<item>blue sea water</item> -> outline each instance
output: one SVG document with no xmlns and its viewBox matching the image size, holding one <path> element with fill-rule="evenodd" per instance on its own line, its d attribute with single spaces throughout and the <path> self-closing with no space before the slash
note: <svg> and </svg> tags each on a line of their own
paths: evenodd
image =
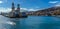
<svg viewBox="0 0 60 29">
<path fill-rule="evenodd" d="M 0 29 L 60 29 L 60 18 L 59 17 L 47 16 L 29 16 L 26 18 L 11 18 L 5 17 L 0 15 Z"/>
</svg>

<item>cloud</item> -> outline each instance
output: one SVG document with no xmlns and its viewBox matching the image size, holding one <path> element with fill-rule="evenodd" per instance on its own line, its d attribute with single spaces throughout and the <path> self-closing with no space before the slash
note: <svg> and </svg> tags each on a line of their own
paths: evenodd
<svg viewBox="0 0 60 29">
<path fill-rule="evenodd" d="M 36 9 L 30 8 L 31 9 L 25 8 L 20 8 L 21 10 L 30 11 L 36 11 L 40 9 Z"/>
<path fill-rule="evenodd" d="M 37 11 L 39 9 L 29 9 L 29 11 Z"/>
<path fill-rule="evenodd" d="M 54 4 L 60 2 L 58 1 L 49 1 L 49 3 Z"/>
<path fill-rule="evenodd" d="M 0 4 L 4 2 L 2 1 L 0 1 Z"/>
<path fill-rule="evenodd" d="M 60 5 L 54 5 L 59 7 L 60 7 Z"/>
<path fill-rule="evenodd" d="M 40 9 L 32 9 L 24 8 L 20 8 L 20 12 L 24 12 L 31 11 L 36 11 Z M 9 12 L 13 9 L 9 8 L 0 7 L 0 12 Z"/>
<path fill-rule="evenodd" d="M 5 3 L 7 3 L 7 0 L 0 0 L 0 4 Z"/>
<path fill-rule="evenodd" d="M 13 9 L 9 8 L 0 7 L 0 12 L 9 12 Z M 23 12 L 28 11 L 28 9 L 26 8 L 20 8 L 20 11 Z"/>
<path fill-rule="evenodd" d="M 58 3 L 54 6 L 60 7 L 60 3 Z"/>
<path fill-rule="evenodd" d="M 6 8 L 0 7 L 0 12 L 10 12 L 12 10 L 10 8 Z"/>
<path fill-rule="evenodd" d="M 36 11 L 33 9 L 29 9 L 29 11 Z"/>
<path fill-rule="evenodd" d="M 26 8 L 19 8 L 22 10 L 29 10 Z"/>
</svg>

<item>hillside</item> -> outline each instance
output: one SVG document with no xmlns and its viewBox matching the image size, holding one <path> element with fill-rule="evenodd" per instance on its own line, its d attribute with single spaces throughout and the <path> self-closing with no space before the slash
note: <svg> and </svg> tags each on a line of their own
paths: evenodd
<svg viewBox="0 0 60 29">
<path fill-rule="evenodd" d="M 34 15 L 60 15 L 60 7 L 50 7 L 52 8 L 42 9 L 44 10 L 39 10 L 35 12 L 31 12 L 27 14 Z"/>
</svg>

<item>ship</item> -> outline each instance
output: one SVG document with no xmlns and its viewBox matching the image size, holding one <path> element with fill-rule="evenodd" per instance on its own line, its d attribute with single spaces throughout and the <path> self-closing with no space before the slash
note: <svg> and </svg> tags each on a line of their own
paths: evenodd
<svg viewBox="0 0 60 29">
<path fill-rule="evenodd" d="M 24 12 L 20 12 L 20 4 L 17 4 L 17 9 L 15 9 L 14 2 L 12 2 L 12 8 L 11 13 L 10 11 L 8 15 L 6 15 L 6 17 L 13 18 L 24 18 L 28 17 L 26 13 Z"/>
</svg>

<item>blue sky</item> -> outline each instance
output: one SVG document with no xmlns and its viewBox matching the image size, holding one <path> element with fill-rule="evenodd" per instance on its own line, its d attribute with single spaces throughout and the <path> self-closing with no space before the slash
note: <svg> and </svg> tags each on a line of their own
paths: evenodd
<svg viewBox="0 0 60 29">
<path fill-rule="evenodd" d="M 34 11 L 37 10 L 47 8 L 55 6 L 60 6 L 60 0 L 14 0 L 15 6 L 16 8 L 18 3 L 19 3 L 22 10 Z M 11 10 L 11 6 L 12 0 L 0 0 L 0 8 L 2 8 L 1 11 L 3 11 L 3 9 L 10 10 Z"/>
</svg>

